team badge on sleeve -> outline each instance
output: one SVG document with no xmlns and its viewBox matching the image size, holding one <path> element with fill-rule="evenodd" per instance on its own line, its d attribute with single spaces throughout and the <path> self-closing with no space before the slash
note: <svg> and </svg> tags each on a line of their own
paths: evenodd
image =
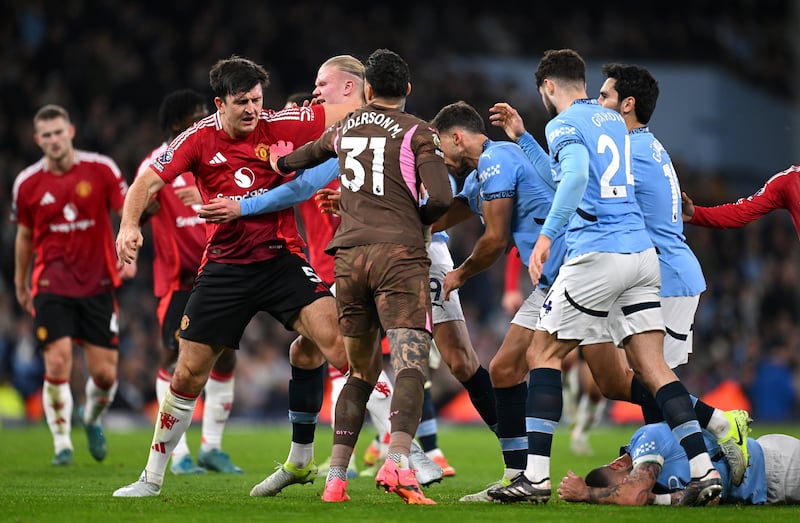
<svg viewBox="0 0 800 523">
<path fill-rule="evenodd" d="M 168 149 L 158 157 L 157 161 L 162 164 L 167 164 L 171 162 L 173 158 L 174 153 L 174 149 Z"/>
</svg>

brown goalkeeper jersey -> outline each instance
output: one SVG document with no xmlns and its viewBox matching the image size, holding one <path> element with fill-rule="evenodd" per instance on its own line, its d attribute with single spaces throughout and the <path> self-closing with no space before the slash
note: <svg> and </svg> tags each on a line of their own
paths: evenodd
<svg viewBox="0 0 800 523">
<path fill-rule="evenodd" d="M 378 243 L 393 243 L 424 248 L 423 226 L 433 222 L 446 211 L 452 200 L 452 193 L 437 134 L 425 121 L 395 108 L 388 108 L 372 103 L 356 110 L 326 130 L 319 139 L 304 146 L 281 159 L 281 169 L 293 170 L 317 165 L 329 157 L 338 157 L 341 189 L 340 212 L 342 220 L 333 239 L 328 246 L 327 252 L 332 253 L 338 248 Z"/>
</svg>

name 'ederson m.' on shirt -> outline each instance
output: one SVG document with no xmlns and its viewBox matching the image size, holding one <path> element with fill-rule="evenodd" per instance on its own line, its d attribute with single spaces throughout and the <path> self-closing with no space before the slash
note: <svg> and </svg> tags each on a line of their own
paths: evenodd
<svg viewBox="0 0 800 523">
<path fill-rule="evenodd" d="M 282 158 L 280 167 L 291 170 L 317 165 L 327 158 L 338 157 L 341 187 L 340 210 L 341 222 L 326 252 L 333 253 L 337 248 L 380 243 L 390 243 L 425 248 L 422 217 L 425 207 L 443 212 L 452 200 L 452 193 L 442 153 L 438 145 L 438 134 L 424 121 L 400 110 L 371 103 L 356 110 L 329 128 L 320 139 Z M 424 208 L 420 209 L 420 186 L 424 183 L 428 198 Z"/>
<path fill-rule="evenodd" d="M 150 165 L 154 171 L 168 184 L 183 172 L 193 172 L 204 203 L 216 197 L 237 200 L 250 198 L 285 183 L 289 179 L 272 170 L 269 161 L 269 147 L 281 140 L 291 142 L 297 146 L 315 139 L 324 132 L 325 120 L 324 107 L 318 105 L 306 107 L 292 107 L 280 111 L 262 110 L 255 130 L 244 138 L 233 138 L 223 131 L 221 117 L 218 112 L 200 120 L 173 140 L 166 151 Z M 273 213 L 253 215 L 221 224 L 207 224 L 206 259 L 222 263 L 245 264 L 269 259 L 286 250 L 302 255 L 305 244 L 299 234 L 293 208 L 288 208 Z"/>
</svg>

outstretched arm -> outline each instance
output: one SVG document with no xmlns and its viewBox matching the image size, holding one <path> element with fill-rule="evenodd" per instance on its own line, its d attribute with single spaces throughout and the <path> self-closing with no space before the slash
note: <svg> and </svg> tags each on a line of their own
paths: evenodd
<svg viewBox="0 0 800 523">
<path fill-rule="evenodd" d="M 329 160 L 321 165 L 301 171 L 295 178 L 266 192 L 254 197 L 238 201 L 222 198 L 214 198 L 207 204 L 202 206 L 198 215 L 209 223 L 222 223 L 231 221 L 240 217 L 274 212 L 291 207 L 309 199 L 319 190 L 326 186 L 338 176 L 338 165 L 336 160 Z"/>
<path fill-rule="evenodd" d="M 551 187 L 555 188 L 555 184 L 550 173 L 550 160 L 549 156 L 529 132 L 525 130 L 523 121 L 517 110 L 505 102 L 499 102 L 489 109 L 490 115 L 489 119 L 492 125 L 502 128 L 508 137 L 519 145 L 535 168 L 540 177 Z"/>
<path fill-rule="evenodd" d="M 656 483 L 656 479 L 661 471 L 661 466 L 656 462 L 643 462 L 633 468 L 630 472 L 620 483 L 606 487 L 589 487 L 582 478 L 569 471 L 560 484 L 557 491 L 560 498 L 566 501 L 583 502 L 594 504 L 607 504 L 637 506 L 650 504 L 654 504 L 656 497 L 652 490 Z"/>
<path fill-rule="evenodd" d="M 800 174 L 800 167 L 794 166 L 773 176 L 754 194 L 736 201 L 712 207 L 695 206 L 684 192 L 682 196 L 684 208 L 683 214 L 684 220 L 691 224 L 714 228 L 738 228 L 755 221 L 774 210 L 784 208 L 789 210 L 796 227 L 799 220 L 797 213 L 792 212 L 795 198 L 796 190 Z"/>
<path fill-rule="evenodd" d="M 513 198 L 498 198 L 483 202 L 483 213 L 485 228 L 483 233 L 476 243 L 470 256 L 457 268 L 446 274 L 443 285 L 446 301 L 449 297 L 450 292 L 461 287 L 469 278 L 490 267 L 507 249 L 511 241 L 510 228 L 511 217 L 513 212 Z"/>
</svg>

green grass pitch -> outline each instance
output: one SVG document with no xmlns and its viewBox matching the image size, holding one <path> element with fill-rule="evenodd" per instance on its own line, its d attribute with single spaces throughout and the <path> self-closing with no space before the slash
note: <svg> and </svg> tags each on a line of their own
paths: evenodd
<svg viewBox="0 0 800 523">
<path fill-rule="evenodd" d="M 547 505 L 513 504 L 509 505 L 458 503 L 459 496 L 480 490 L 502 474 L 502 462 L 497 442 L 487 429 L 478 426 L 440 425 L 439 442 L 458 474 L 426 489 L 426 494 L 437 502 L 436 506 L 405 506 L 398 496 L 377 489 L 372 478 L 356 478 L 349 481 L 350 502 L 333 504 L 320 501 L 325 478 L 319 478 L 310 486 L 291 486 L 275 498 L 250 498 L 249 489 L 271 472 L 288 454 L 290 431 L 288 425 L 243 426 L 231 423 L 225 433 L 224 448 L 245 471 L 243 475 L 174 476 L 168 473 L 160 497 L 141 499 L 112 499 L 112 491 L 135 480 L 146 462 L 152 429 L 107 430 L 109 454 L 104 463 L 95 463 L 89 455 L 84 434 L 80 427 L 74 427 L 75 465 L 58 469 L 49 465 L 52 454 L 51 438 L 44 424 L 26 427 L 3 427 L 0 431 L 0 522 L 125 522 L 129 521 L 182 522 L 268 521 L 273 522 L 361 521 L 378 522 L 510 522 L 525 521 L 544 522 L 657 521 L 661 523 L 697 521 L 708 523 L 727 521 L 762 522 L 773 521 L 800 521 L 800 507 L 725 506 L 702 508 L 652 507 L 613 507 L 563 503 L 555 495 Z M 603 425 L 590 434 L 590 441 L 595 453 L 592 457 L 573 456 L 568 449 L 568 431 L 560 427 L 555 436 L 552 463 L 554 489 L 568 468 L 582 475 L 592 467 L 611 461 L 635 427 Z M 328 457 L 332 433 L 326 425 L 317 430 L 316 453 L 318 463 Z M 800 437 L 800 426 L 755 426 L 753 436 L 779 431 Z M 189 444 L 195 455 L 199 444 L 199 425 L 190 427 Z M 373 432 L 368 427 L 361 437 L 357 455 L 359 459 Z"/>
</svg>

